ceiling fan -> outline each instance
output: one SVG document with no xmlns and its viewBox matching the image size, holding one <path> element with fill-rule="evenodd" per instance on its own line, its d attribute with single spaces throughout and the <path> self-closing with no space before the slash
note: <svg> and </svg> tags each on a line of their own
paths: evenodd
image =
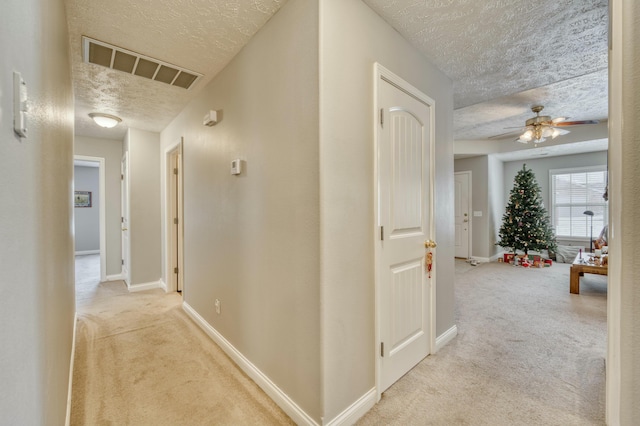
<svg viewBox="0 0 640 426">
<path fill-rule="evenodd" d="M 537 144 L 545 141 L 549 138 L 553 139 L 558 136 L 570 133 L 569 130 L 561 129 L 561 127 L 589 124 L 598 124 L 598 120 L 566 121 L 568 117 L 558 117 L 553 119 L 549 116 L 541 116 L 540 113 L 545 107 L 541 105 L 535 105 L 530 109 L 537 115 L 525 121 L 523 133 L 514 141 L 527 144 L 525 143 L 533 142 Z M 492 137 L 495 138 L 506 135 L 503 134 Z"/>
</svg>

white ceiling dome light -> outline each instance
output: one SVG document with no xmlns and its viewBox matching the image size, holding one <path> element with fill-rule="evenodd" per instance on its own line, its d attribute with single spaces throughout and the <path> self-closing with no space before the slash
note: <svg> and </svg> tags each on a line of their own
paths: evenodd
<svg viewBox="0 0 640 426">
<path fill-rule="evenodd" d="M 119 117 L 113 115 L 101 113 L 89 113 L 88 115 L 93 119 L 95 123 L 102 127 L 107 128 L 112 128 L 122 121 Z"/>
</svg>

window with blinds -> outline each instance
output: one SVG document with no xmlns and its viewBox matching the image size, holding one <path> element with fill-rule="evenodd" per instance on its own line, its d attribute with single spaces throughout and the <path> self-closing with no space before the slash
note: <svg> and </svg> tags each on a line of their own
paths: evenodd
<svg viewBox="0 0 640 426">
<path fill-rule="evenodd" d="M 593 227 L 594 239 L 598 236 L 603 227 L 608 223 L 608 213 L 607 204 L 603 197 L 607 183 L 606 166 L 575 169 L 550 170 L 551 198 L 551 217 L 557 237 L 578 238 L 589 238 L 591 234 L 591 217 L 583 213 L 588 210 L 593 211 Z"/>
</svg>

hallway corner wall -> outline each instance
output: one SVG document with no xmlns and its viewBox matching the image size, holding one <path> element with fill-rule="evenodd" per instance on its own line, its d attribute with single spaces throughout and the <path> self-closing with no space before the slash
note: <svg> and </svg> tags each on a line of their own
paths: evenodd
<svg viewBox="0 0 640 426">
<path fill-rule="evenodd" d="M 143 285 L 155 285 L 159 283 L 162 274 L 161 267 L 162 263 L 161 254 L 161 214 L 160 193 L 161 189 L 160 162 L 160 133 L 128 128 L 125 138 L 124 148 L 129 154 L 129 196 L 130 268 L 130 286 Z"/>
<path fill-rule="evenodd" d="M 434 218 L 435 238 L 438 245 L 436 257 L 436 336 L 441 335 L 454 327 L 454 196 L 453 147 L 453 91 L 452 82 L 362 1 L 325 0 L 320 3 L 320 100 L 320 149 L 321 249 L 323 416 L 326 423 L 339 418 L 364 400 L 371 404 L 376 382 L 376 342 L 374 237 L 377 226 L 374 222 L 375 161 L 374 64 L 378 62 L 410 83 L 435 101 L 435 169 Z"/>
<path fill-rule="evenodd" d="M 3 2 L 0 18 L 0 165 L 3 174 L 0 183 L 0 261 L 1 279 L 0 319 L 2 340 L 0 379 L 0 417 L 3 424 L 30 425 L 64 425 L 66 418 L 75 309 L 74 286 L 73 199 L 73 156 L 74 106 L 64 0 L 23 0 L 15 2 Z M 27 138 L 19 138 L 13 131 L 13 71 L 20 72 L 26 84 L 28 97 Z"/>
<path fill-rule="evenodd" d="M 161 133 L 160 153 L 183 137 L 184 220 L 184 301 L 279 389 L 287 398 L 316 423 L 321 423 L 320 344 L 320 288 L 318 146 L 318 0 L 288 0 L 235 57 Z M 203 126 L 203 117 L 209 110 L 218 110 L 221 118 L 214 127 Z M 243 171 L 238 175 L 230 174 L 230 166 L 233 159 L 242 159 Z M 221 302 L 220 315 L 215 310 L 215 299 Z"/>
</svg>

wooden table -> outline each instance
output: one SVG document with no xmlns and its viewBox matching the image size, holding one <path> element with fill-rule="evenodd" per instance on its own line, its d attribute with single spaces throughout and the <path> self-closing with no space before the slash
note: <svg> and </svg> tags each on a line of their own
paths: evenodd
<svg viewBox="0 0 640 426">
<path fill-rule="evenodd" d="M 579 294 L 580 277 L 586 273 L 602 275 L 608 275 L 608 266 L 598 266 L 588 262 L 594 256 L 589 253 L 579 253 L 576 257 L 570 269 L 570 293 L 575 294 Z"/>
</svg>

